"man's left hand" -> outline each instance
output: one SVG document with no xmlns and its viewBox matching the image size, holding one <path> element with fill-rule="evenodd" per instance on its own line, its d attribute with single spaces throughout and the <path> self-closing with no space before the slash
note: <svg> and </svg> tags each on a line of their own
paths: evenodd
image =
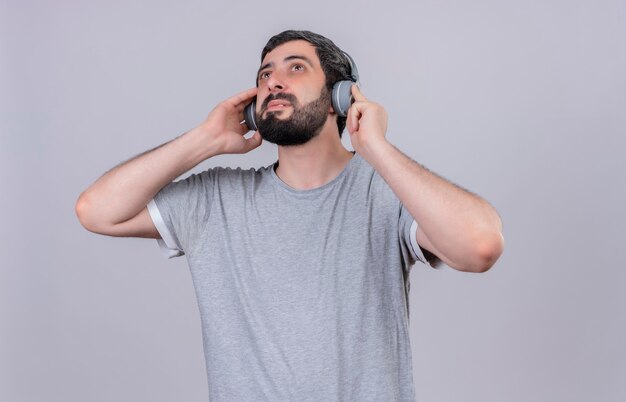
<svg viewBox="0 0 626 402">
<path fill-rule="evenodd" d="M 355 100 L 348 112 L 346 125 L 350 135 L 352 145 L 355 151 L 363 156 L 368 153 L 377 151 L 375 150 L 381 143 L 386 142 L 385 136 L 387 129 L 387 113 L 381 105 L 370 101 L 363 95 L 357 85 L 352 85 L 352 94 Z"/>
</svg>

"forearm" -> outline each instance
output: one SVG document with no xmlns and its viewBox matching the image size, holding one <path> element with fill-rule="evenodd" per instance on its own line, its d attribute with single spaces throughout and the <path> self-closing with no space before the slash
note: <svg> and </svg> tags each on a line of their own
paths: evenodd
<svg viewBox="0 0 626 402">
<path fill-rule="evenodd" d="M 445 256 L 445 261 L 454 267 L 463 270 L 475 270 L 480 271 L 488 268 L 499 256 L 502 250 L 501 221 L 495 209 L 481 198 L 447 181 L 410 159 L 386 140 L 379 143 L 368 153 L 366 158 L 388 184 L 414 218 L 436 254 Z"/>
<path fill-rule="evenodd" d="M 76 209 L 82 222 L 95 227 L 111 226 L 123 222 L 136 216 L 149 202 L 160 189 L 207 158 L 214 156 L 217 152 L 211 141 L 207 141 L 205 136 L 194 130 L 190 131 L 159 147 L 144 153 L 108 171 L 81 194 L 77 203 Z"/>
</svg>

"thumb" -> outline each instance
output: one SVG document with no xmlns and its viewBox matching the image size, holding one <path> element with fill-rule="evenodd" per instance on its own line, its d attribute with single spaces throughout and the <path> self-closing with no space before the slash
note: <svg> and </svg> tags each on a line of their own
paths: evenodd
<svg viewBox="0 0 626 402">
<path fill-rule="evenodd" d="M 362 93 L 359 87 L 356 84 L 352 86 L 351 91 L 352 94 L 356 102 L 357 101 L 367 101 L 367 99 Z"/>
</svg>

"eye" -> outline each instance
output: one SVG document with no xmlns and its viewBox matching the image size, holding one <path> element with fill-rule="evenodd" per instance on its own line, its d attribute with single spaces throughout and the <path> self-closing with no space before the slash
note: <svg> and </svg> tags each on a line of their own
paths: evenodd
<svg viewBox="0 0 626 402">
<path fill-rule="evenodd" d="M 265 72 L 260 73 L 259 78 L 260 80 L 267 79 L 270 77 L 271 73 L 269 71 L 265 71 Z"/>
<path fill-rule="evenodd" d="M 304 65 L 300 64 L 295 64 L 292 66 L 292 70 L 295 71 L 300 71 L 304 70 Z"/>
</svg>

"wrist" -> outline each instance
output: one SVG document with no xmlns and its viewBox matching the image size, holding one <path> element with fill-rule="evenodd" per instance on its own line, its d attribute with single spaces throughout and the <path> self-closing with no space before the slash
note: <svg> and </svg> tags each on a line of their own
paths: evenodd
<svg viewBox="0 0 626 402">
<path fill-rule="evenodd" d="M 385 160 L 386 156 L 392 151 L 394 147 L 391 143 L 387 141 L 385 137 L 363 142 L 360 145 L 358 150 L 356 150 L 368 163 L 374 167 L 378 164 Z"/>
<path fill-rule="evenodd" d="M 180 138 L 190 153 L 189 157 L 195 164 L 199 164 L 205 160 L 217 155 L 221 154 L 219 141 L 214 137 L 209 135 L 198 126 L 182 135 Z"/>
</svg>

